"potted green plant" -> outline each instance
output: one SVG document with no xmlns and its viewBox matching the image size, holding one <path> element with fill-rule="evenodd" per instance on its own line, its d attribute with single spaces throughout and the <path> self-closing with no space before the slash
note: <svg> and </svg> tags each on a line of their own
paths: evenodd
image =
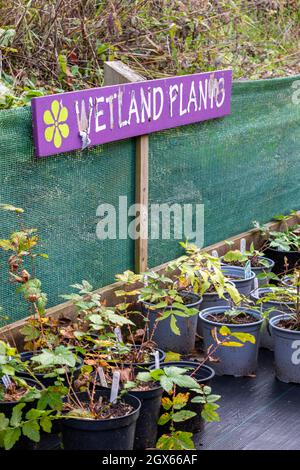
<svg viewBox="0 0 300 470">
<path fill-rule="evenodd" d="M 269 280 L 267 273 L 269 273 L 274 268 L 275 262 L 270 259 L 265 257 L 263 252 L 256 250 L 251 242 L 250 249 L 243 252 L 239 250 L 229 250 L 221 259 L 222 264 L 237 267 L 241 267 L 245 269 L 248 262 L 250 262 L 251 270 L 255 275 L 257 277 L 259 286 L 266 284 L 268 284 Z M 252 290 L 254 286 L 252 283 Z"/>
<path fill-rule="evenodd" d="M 43 349 L 34 353 L 32 352 L 22 352 L 20 355 L 23 367 L 21 374 L 26 377 L 34 376 L 36 378 L 45 386 L 54 385 L 57 381 L 63 384 L 67 385 L 69 380 L 74 380 L 80 372 L 80 369 L 82 365 L 82 359 L 76 355 L 70 347 L 60 345 L 52 350 L 48 349 Z"/>
<path fill-rule="evenodd" d="M 269 324 L 270 319 L 280 314 L 293 312 L 295 308 L 296 298 L 295 293 L 293 290 L 275 286 L 271 286 L 266 288 L 260 288 L 251 294 L 251 299 L 260 310 L 264 320 L 261 327 L 260 342 L 260 347 L 273 351 L 274 347 L 274 343 Z"/>
<path fill-rule="evenodd" d="M 144 331 L 139 332 L 131 318 L 135 318 L 141 312 L 135 312 L 132 308 L 129 313 L 131 302 L 122 302 L 114 307 L 106 306 L 101 300 L 101 295 L 93 291 L 93 287 L 86 281 L 82 281 L 82 284 L 78 284 L 71 286 L 78 291 L 73 294 L 63 295 L 62 297 L 73 302 L 76 312 L 76 318 L 84 321 L 85 325 L 83 331 L 75 331 L 76 339 L 76 350 L 91 359 L 95 357 L 101 358 L 101 354 L 107 360 L 108 354 L 110 363 L 117 365 L 120 362 L 125 365 L 142 365 L 146 367 L 154 363 L 154 354 L 157 349 L 153 343 L 146 341 Z M 165 355 L 163 351 L 159 350 L 160 360 L 163 360 Z M 121 290 L 116 293 L 121 296 Z M 116 335 L 116 330 L 120 331 Z"/>
<path fill-rule="evenodd" d="M 0 447 L 9 450 L 15 446 L 19 449 L 28 449 L 30 446 L 29 442 L 38 443 L 40 440 L 40 429 L 47 433 L 51 432 L 52 422 L 56 417 L 61 402 L 61 391 L 43 388 L 42 384 L 33 378 L 26 377 L 22 377 L 18 375 L 23 370 L 23 366 L 20 356 L 17 354 L 16 349 L 3 341 L 0 341 Z"/>
<path fill-rule="evenodd" d="M 136 424 L 139 415 L 141 404 L 138 398 L 129 394 L 120 392 L 118 383 L 111 390 L 97 389 L 97 378 L 96 375 L 93 379 L 92 387 L 85 387 L 84 391 L 77 391 L 71 386 L 66 397 L 61 417 L 62 441 L 65 450 L 133 450 Z"/>
<path fill-rule="evenodd" d="M 212 365 L 217 375 L 250 376 L 254 374 L 256 370 L 261 325 L 263 320 L 259 311 L 247 307 L 233 306 L 217 307 L 209 308 L 200 312 L 199 316 L 203 327 L 203 339 L 205 352 L 211 357 Z M 219 347 L 219 340 L 215 333 L 217 331 L 223 335 L 234 338 L 222 343 L 222 347 Z M 227 349 L 223 346 L 232 346 Z"/>
<path fill-rule="evenodd" d="M 216 411 L 219 406 L 215 403 L 221 396 L 211 394 L 211 389 L 208 385 L 200 384 L 197 379 L 197 368 L 184 367 L 179 362 L 180 366 L 163 364 L 161 368 L 145 372 L 140 372 L 137 376 L 137 380 L 143 382 L 148 383 L 154 380 L 159 382 L 165 393 L 162 399 L 162 407 L 163 411 L 158 421 L 158 425 L 162 427 L 163 431 L 160 436 L 156 444 L 157 449 L 172 450 L 184 450 L 195 449 L 192 438 L 194 430 L 191 421 L 196 418 L 201 418 L 207 421 L 218 421 L 219 417 Z M 195 377 L 190 376 L 194 373 Z"/>
<path fill-rule="evenodd" d="M 184 285 L 200 295 L 203 299 L 200 305 L 200 311 L 211 307 L 228 305 L 230 301 L 237 303 L 241 302 L 241 297 L 237 289 L 233 283 L 225 277 L 222 271 L 221 263 L 219 258 L 203 252 L 196 246 L 189 243 L 181 243 L 186 252 L 187 256 L 182 256 L 170 264 L 171 268 L 179 273 L 180 282 Z M 199 336 L 203 337 L 202 325 L 198 318 L 197 327 L 197 332 Z"/>
<path fill-rule="evenodd" d="M 294 302 L 294 308 L 288 313 L 282 313 L 270 319 L 270 327 L 274 345 L 275 370 L 276 376 L 280 381 L 288 383 L 300 383 L 300 314 L 300 272 L 298 269 L 297 276 L 297 281 L 294 289 L 286 289 L 286 293 Z"/>
<path fill-rule="evenodd" d="M 273 269 L 276 274 L 280 274 L 292 269 L 299 264 L 300 258 L 300 240 L 299 223 L 292 226 L 288 226 L 287 219 L 290 217 L 281 215 L 273 218 L 273 219 L 281 222 L 281 226 L 279 231 L 274 231 L 270 230 L 265 226 L 261 226 L 256 220 L 254 223 L 255 228 L 259 230 L 264 241 L 262 249 L 267 257 L 272 259 L 275 263 L 274 269 Z M 295 211 L 290 215 L 298 215 Z"/>
<path fill-rule="evenodd" d="M 144 285 L 139 290 L 139 299 L 142 304 L 148 331 L 148 340 L 153 341 L 162 349 L 166 351 L 173 351 L 182 354 L 190 354 L 194 347 L 197 324 L 197 316 L 202 299 L 200 295 L 180 287 L 176 281 L 162 274 L 154 272 L 149 272 L 144 275 Z"/>
</svg>

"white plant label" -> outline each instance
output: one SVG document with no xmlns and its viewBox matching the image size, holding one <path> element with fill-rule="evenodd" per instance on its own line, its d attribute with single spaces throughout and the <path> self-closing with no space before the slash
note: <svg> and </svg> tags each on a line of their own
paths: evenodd
<svg viewBox="0 0 300 470">
<path fill-rule="evenodd" d="M 258 284 L 258 280 L 255 276 L 254 281 L 254 285 L 253 296 L 258 299 L 259 298 L 258 291 L 259 286 Z"/>
<path fill-rule="evenodd" d="M 251 276 L 251 265 L 250 261 L 247 261 L 246 265 L 245 266 L 245 279 L 249 279 Z"/>
<path fill-rule="evenodd" d="M 123 340 L 121 331 L 120 327 L 116 327 L 114 330 L 115 338 L 116 336 L 116 341 L 120 343 L 123 343 Z"/>
<path fill-rule="evenodd" d="M 219 256 L 219 255 L 217 250 L 213 250 L 211 254 L 213 257 L 218 258 Z"/>
<path fill-rule="evenodd" d="M 246 250 L 246 239 L 244 238 L 243 237 L 240 241 L 240 250 L 242 254 L 245 254 Z"/>
<path fill-rule="evenodd" d="M 97 371 L 100 381 L 101 386 L 105 387 L 109 387 L 108 386 L 105 376 L 104 371 L 102 367 L 98 367 L 97 370 Z"/>
<path fill-rule="evenodd" d="M 115 403 L 119 393 L 120 377 L 120 373 L 119 371 L 115 371 L 113 374 L 112 387 L 111 389 L 110 400 L 111 403 Z"/>
<path fill-rule="evenodd" d="M 159 351 L 155 351 L 154 355 L 155 361 L 155 369 L 160 369 L 160 364 Z"/>
<path fill-rule="evenodd" d="M 2 381 L 6 389 L 7 388 L 12 384 L 10 377 L 8 375 L 5 375 L 2 377 Z"/>
</svg>

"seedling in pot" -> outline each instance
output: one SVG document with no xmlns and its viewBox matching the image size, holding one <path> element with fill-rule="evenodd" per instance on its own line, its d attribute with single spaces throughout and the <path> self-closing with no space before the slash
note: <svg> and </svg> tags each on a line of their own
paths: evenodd
<svg viewBox="0 0 300 470">
<path fill-rule="evenodd" d="M 273 219 L 282 222 L 282 231 L 271 231 L 265 226 L 256 221 L 253 222 L 255 228 L 259 230 L 264 240 L 262 251 L 268 247 L 273 248 L 277 250 L 286 252 L 295 251 L 297 252 L 300 251 L 300 242 L 299 229 L 300 225 L 299 223 L 290 227 L 287 223 L 287 219 L 291 216 L 283 216 L 281 215 L 273 217 Z M 297 215 L 297 212 L 293 212 L 289 215 Z"/>
<path fill-rule="evenodd" d="M 203 294 L 216 292 L 220 298 L 225 298 L 225 293 L 227 293 L 234 303 L 239 303 L 241 300 L 239 293 L 235 287 L 227 279 L 222 272 L 221 259 L 212 256 L 203 252 L 193 244 L 185 243 L 181 243 L 187 254 L 170 263 L 168 268 L 171 270 L 179 270 L 178 280 L 178 284 L 202 296 Z"/>
<path fill-rule="evenodd" d="M 250 244 L 250 249 L 243 252 L 240 250 L 229 250 L 222 258 L 222 263 L 234 266 L 238 266 L 245 267 L 249 260 L 252 268 L 270 268 L 270 261 L 264 258 L 264 253 L 255 249 L 253 243 Z"/>
<path fill-rule="evenodd" d="M 24 365 L 21 360 L 15 349 L 0 340 L 0 447 L 9 450 L 21 439 L 27 438 L 36 443 L 40 441 L 40 429 L 46 432 L 51 432 L 52 425 L 52 421 L 57 418 L 59 410 L 62 405 L 62 399 L 63 389 L 50 387 L 46 389 L 37 381 L 20 377 L 17 374 L 24 371 Z M 5 380 L 1 384 L 4 376 Z"/>
</svg>

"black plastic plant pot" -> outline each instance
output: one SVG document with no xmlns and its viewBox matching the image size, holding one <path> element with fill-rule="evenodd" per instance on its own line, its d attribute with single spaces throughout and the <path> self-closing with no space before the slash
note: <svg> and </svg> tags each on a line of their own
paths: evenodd
<svg viewBox="0 0 300 470">
<path fill-rule="evenodd" d="M 176 423 L 176 429 L 188 432 L 194 433 L 203 430 L 204 426 L 204 421 L 201 415 L 203 405 L 199 403 L 192 403 L 190 402 L 187 407 L 187 409 L 196 413 L 196 415 L 188 420 L 180 423 Z M 197 371 L 193 377 L 199 384 L 210 386 L 211 381 L 215 375 L 214 370 L 210 367 L 206 365 L 202 365 Z M 187 373 L 188 375 L 192 375 L 195 370 L 199 367 L 198 363 L 191 361 L 176 361 L 172 362 L 166 362 L 161 365 L 161 367 L 167 367 L 174 366 L 189 369 Z M 197 394 L 186 389 L 181 387 L 177 387 L 177 392 L 183 393 L 190 392 L 190 399 L 198 395 Z M 158 430 L 160 436 L 168 431 L 168 424 L 163 426 L 159 426 Z M 161 414 L 165 413 L 165 411 L 161 406 Z M 164 397 L 169 395 L 164 391 Z"/>
<path fill-rule="evenodd" d="M 282 251 L 268 247 L 264 252 L 266 256 L 274 261 L 275 265 L 273 269 L 274 273 L 278 274 L 286 272 L 286 268 L 285 257 L 287 261 L 288 270 L 292 270 L 295 266 L 300 266 L 300 252 L 296 251 Z"/>
<path fill-rule="evenodd" d="M 136 426 L 140 411 L 141 403 L 138 398 L 130 394 L 128 394 L 121 398 L 125 402 L 133 407 L 133 411 L 129 414 L 121 417 L 102 420 L 97 420 L 78 418 L 63 418 L 61 423 L 62 435 L 62 439 L 64 450 L 95 450 L 99 451 L 108 450 L 133 450 Z M 110 390 L 102 390 L 96 390 L 95 395 L 96 400 L 103 396 L 109 398 L 110 394 Z M 78 398 L 83 402 L 84 400 L 88 401 L 88 396 L 86 392 L 77 393 Z"/>
<path fill-rule="evenodd" d="M 130 394 L 138 398 L 141 403 L 140 415 L 137 421 L 134 445 L 134 450 L 140 450 L 148 448 L 152 448 L 155 446 L 157 438 L 157 422 L 160 415 L 161 399 L 163 394 L 163 390 L 161 386 L 155 386 L 157 387 L 147 390 L 130 390 Z M 134 371 L 137 375 L 140 370 L 140 366 L 136 366 Z M 99 390 L 108 390 L 110 387 L 99 386 Z M 154 368 L 154 366 L 150 366 L 150 370 Z"/>
<path fill-rule="evenodd" d="M 241 347 L 233 346 L 220 346 L 214 354 L 214 358 L 218 359 L 218 362 L 213 362 L 212 366 L 217 375 L 231 375 L 236 377 L 249 376 L 255 373 L 257 366 L 257 361 L 260 338 L 260 331 L 263 319 L 259 311 L 256 311 L 239 306 L 238 310 L 242 311 L 253 317 L 253 322 L 242 324 L 232 324 L 217 322 L 209 319 L 210 315 L 214 317 L 222 315 L 231 307 L 215 307 L 204 310 L 199 314 L 203 329 L 203 339 L 205 354 L 213 347 L 216 346 L 216 342 L 211 332 L 216 329 L 219 331 L 221 327 L 225 325 L 234 333 L 248 333 L 255 337 L 255 343 L 247 342 Z"/>
<path fill-rule="evenodd" d="M 261 276 L 257 279 L 258 281 L 258 285 L 261 286 L 269 283 L 269 280 L 267 274 L 273 270 L 275 264 L 273 260 L 265 257 L 261 256 L 257 258 L 265 263 L 265 265 L 256 266 L 251 266 L 251 271 L 257 276 Z M 225 263 L 222 257 L 221 261 L 223 266 L 229 266 L 236 267 L 238 266 L 230 265 L 230 263 Z M 254 277 L 253 279 L 252 288 L 254 288 Z M 263 277 L 264 273 L 265 274 L 267 275 Z"/>
<path fill-rule="evenodd" d="M 25 436 L 22 435 L 16 443 L 12 450 L 34 450 L 38 445 Z M 4 413 L 7 418 L 11 417 L 14 407 L 18 404 L 22 402 L 22 400 L 18 401 L 0 401 L 0 413 Z M 21 377 L 30 387 L 35 387 L 41 391 L 42 387 L 39 383 L 34 380 L 27 377 Z M 22 411 L 24 415 L 32 408 L 34 408 L 37 404 L 37 399 L 31 402 L 27 402 L 25 406 Z M 2 450 L 0 448 L 0 453 Z"/>
<path fill-rule="evenodd" d="M 200 311 L 204 310 L 204 309 L 213 307 L 222 306 L 228 306 L 229 304 L 230 295 L 226 292 L 224 294 L 224 298 L 220 298 L 217 292 L 205 292 L 203 295 L 203 300 L 200 306 Z M 203 332 L 202 325 L 198 316 L 197 325 L 197 334 L 201 337 L 203 337 Z M 227 284 L 234 286 L 234 283 L 230 281 L 227 281 Z"/>
<path fill-rule="evenodd" d="M 57 379 L 56 377 L 46 377 L 44 376 L 48 374 L 38 373 L 34 373 L 35 377 L 46 387 L 48 387 L 54 385 L 54 384 Z M 71 376 L 73 381 L 79 376 L 80 372 L 80 370 L 83 364 L 83 360 L 81 357 L 77 357 L 79 364 L 74 369 L 73 374 L 68 374 L 69 379 L 71 379 Z M 33 351 L 29 351 L 27 352 L 22 352 L 20 355 L 22 362 L 29 361 L 34 354 L 38 354 L 42 351 L 31 352 Z M 68 386 L 68 381 L 66 377 L 66 374 L 62 374 L 59 376 L 63 379 L 63 383 Z M 32 376 L 27 372 L 21 372 L 20 374 L 21 376 L 30 378 Z"/>
<path fill-rule="evenodd" d="M 198 315 L 197 314 L 187 317 L 176 316 L 178 329 L 181 330 L 179 336 L 173 333 L 170 326 L 170 317 L 167 318 L 158 322 L 153 338 L 158 347 L 166 351 L 171 351 L 183 354 L 189 354 L 193 351 L 195 344 L 195 338 L 197 329 Z M 149 316 L 149 330 L 150 334 L 154 327 L 155 321 L 162 312 L 161 309 L 148 308 L 155 306 L 146 302 L 142 302 L 144 312 Z M 182 295 L 187 295 L 192 298 L 192 303 L 184 305 L 188 308 L 195 308 L 199 310 L 202 298 L 196 294 L 187 292 L 183 292 Z M 165 308 L 163 311 L 172 310 L 172 306 Z"/>
<path fill-rule="evenodd" d="M 243 295 L 248 296 L 252 290 L 255 277 L 255 273 L 253 272 L 252 267 L 249 279 L 245 277 L 245 269 L 242 267 L 231 266 L 227 265 L 223 265 L 221 269 L 224 276 L 229 278 L 230 280 L 235 286 L 239 293 Z"/>
<path fill-rule="evenodd" d="M 260 347 L 273 351 L 274 349 L 274 341 L 271 330 L 269 326 L 269 323 L 272 318 L 277 316 L 281 314 L 286 314 L 290 313 L 294 310 L 295 306 L 295 302 L 283 302 L 271 300 L 267 302 L 263 302 L 259 305 L 262 311 L 269 311 L 268 318 L 264 319 L 263 323 L 261 327 L 260 338 Z M 259 302 L 259 299 L 271 292 L 272 292 L 272 288 L 259 288 L 255 293 L 251 294 L 250 298 L 255 302 Z"/>
<path fill-rule="evenodd" d="M 150 361 L 137 363 L 133 362 L 124 362 L 121 357 L 114 360 L 107 360 L 108 363 L 112 365 L 122 365 L 122 367 L 137 367 L 143 369 L 147 369 L 153 365 L 155 364 L 155 359 L 153 354 L 153 361 L 152 359 L 148 360 Z M 157 348 L 153 350 L 153 353 L 157 351 L 159 352 L 159 358 L 160 362 L 163 362 L 166 356 L 166 353 L 162 350 Z M 142 346 L 136 345 L 138 346 L 131 346 L 137 350 Z"/>
<path fill-rule="evenodd" d="M 281 326 L 280 322 L 292 319 L 292 315 L 286 315 L 279 315 L 270 319 L 270 326 L 274 343 L 275 373 L 278 380 L 285 383 L 291 383 L 300 384 L 299 348 L 300 342 L 300 331 L 286 329 Z"/>
<path fill-rule="evenodd" d="M 161 401 L 163 393 L 163 389 L 161 387 L 157 387 L 146 391 L 131 391 L 130 393 L 141 401 L 141 406 L 140 415 L 137 421 L 134 445 L 134 450 L 141 450 L 155 447 L 157 436 L 157 424 L 160 414 Z"/>
</svg>

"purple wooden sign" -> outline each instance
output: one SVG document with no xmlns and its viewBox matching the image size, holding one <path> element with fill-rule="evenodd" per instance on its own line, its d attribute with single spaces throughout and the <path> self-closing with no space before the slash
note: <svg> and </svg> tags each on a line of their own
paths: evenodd
<svg viewBox="0 0 300 470">
<path fill-rule="evenodd" d="M 35 147 L 37 156 L 42 157 L 65 152 L 150 133 L 161 130 L 224 116 L 230 113 L 232 73 L 231 69 L 213 72 L 174 77 L 163 79 L 109 86 L 36 98 L 32 99 L 32 109 Z"/>
</svg>

